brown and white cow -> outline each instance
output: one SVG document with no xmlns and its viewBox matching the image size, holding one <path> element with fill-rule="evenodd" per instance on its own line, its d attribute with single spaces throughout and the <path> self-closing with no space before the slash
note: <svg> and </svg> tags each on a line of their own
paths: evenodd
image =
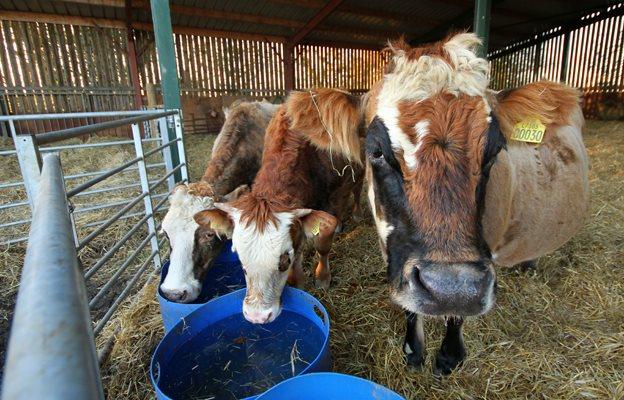
<svg viewBox="0 0 624 400">
<path fill-rule="evenodd" d="M 323 288 L 328 287 L 331 279 L 328 258 L 335 231 L 350 214 L 350 199 L 352 192 L 358 205 L 364 174 L 361 140 L 363 136 L 362 118 L 358 99 L 342 91 L 330 89 L 319 89 L 308 92 L 292 92 L 268 126 L 262 166 L 249 193 L 232 202 L 215 204 L 216 209 L 199 212 L 195 218 L 199 224 L 232 238 L 234 248 L 238 254 L 245 272 L 247 288 L 243 309 L 245 318 L 254 323 L 267 323 L 273 321 L 281 311 L 280 297 L 287 280 L 297 286 L 302 284 L 302 255 L 304 239 L 310 238 L 320 258 L 315 271 L 316 283 Z"/>
<path fill-rule="evenodd" d="M 252 182 L 261 164 L 265 130 L 270 120 L 279 106 L 264 102 L 239 102 L 226 111 L 226 120 L 213 146 L 211 159 L 201 181 L 176 187 L 170 198 L 170 208 L 163 221 L 162 226 L 169 239 L 171 249 L 169 270 L 165 279 L 161 285 L 161 292 L 170 300 L 180 302 L 190 302 L 196 299 L 201 290 L 201 283 L 214 258 L 223 247 L 224 239 L 215 234 L 213 230 L 198 226 L 193 217 L 196 212 L 212 207 L 214 202 L 232 200 L 244 192 Z"/>
<path fill-rule="evenodd" d="M 371 92 L 367 112 L 368 128 L 366 146 L 369 197 L 387 267 L 392 299 L 407 311 L 407 331 L 404 348 L 409 366 L 421 366 L 425 361 L 422 315 L 446 317 L 446 334 L 434 363 L 434 371 L 447 374 L 465 358 L 461 327 L 464 317 L 484 314 L 493 307 L 496 296 L 496 277 L 494 265 L 507 266 L 532 260 L 560 247 L 582 226 L 588 203 L 588 160 L 582 137 L 583 120 L 578 91 L 557 83 L 539 82 L 505 92 L 496 93 L 488 90 L 488 62 L 474 54 L 480 41 L 474 34 L 462 33 L 435 44 L 413 48 L 401 41 L 391 45 L 393 56 L 387 72 Z M 510 139 L 514 125 L 528 117 L 538 119 L 546 126 L 543 141 L 538 145 Z"/>
</svg>

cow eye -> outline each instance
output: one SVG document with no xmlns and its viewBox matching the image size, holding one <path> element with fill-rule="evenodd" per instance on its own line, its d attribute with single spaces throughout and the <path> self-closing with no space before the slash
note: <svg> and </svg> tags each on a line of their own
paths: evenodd
<svg viewBox="0 0 624 400">
<path fill-rule="evenodd" d="M 378 159 L 383 157 L 383 153 L 381 149 L 376 149 L 371 155 L 372 158 Z"/>
<path fill-rule="evenodd" d="M 284 253 L 280 256 L 278 268 L 280 272 L 284 272 L 288 270 L 291 262 L 290 257 L 288 253 Z"/>
</svg>

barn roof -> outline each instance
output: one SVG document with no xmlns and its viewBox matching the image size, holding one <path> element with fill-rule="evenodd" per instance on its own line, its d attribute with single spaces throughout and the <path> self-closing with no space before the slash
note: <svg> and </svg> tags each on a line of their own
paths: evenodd
<svg viewBox="0 0 624 400">
<path fill-rule="evenodd" d="M 439 39 L 452 30 L 470 29 L 473 19 L 474 0 L 469 0 L 345 0 L 306 36 L 302 43 L 360 48 L 382 48 L 388 39 L 404 35 L 409 42 L 418 43 Z M 173 0 L 170 3 L 174 30 L 252 39 L 285 40 L 298 32 L 328 4 L 334 0 Z M 508 44 L 529 38 L 533 35 L 558 27 L 576 23 L 585 15 L 602 9 L 619 2 L 608 0 L 549 0 L 529 1 L 491 0 L 492 4 L 489 47 L 490 51 L 504 48 Z M 73 17 L 93 18 L 114 23 L 124 23 L 126 17 L 125 0 L 0 0 L 0 20 L 5 12 L 21 12 L 25 14 L 55 15 L 68 21 Z M 132 0 L 132 19 L 138 28 L 147 27 L 151 21 L 149 0 Z"/>
</svg>

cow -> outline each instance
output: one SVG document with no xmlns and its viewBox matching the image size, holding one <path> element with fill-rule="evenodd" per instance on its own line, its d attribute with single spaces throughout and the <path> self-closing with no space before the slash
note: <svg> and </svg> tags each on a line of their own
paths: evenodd
<svg viewBox="0 0 624 400">
<path fill-rule="evenodd" d="M 403 348 L 409 367 L 421 367 L 425 362 L 423 316 L 445 317 L 446 333 L 433 364 L 434 374 L 450 374 L 466 356 L 461 329 L 464 317 L 486 314 L 496 301 L 496 275 L 494 266 L 510 266 L 531 261 L 560 247 L 581 228 L 588 206 L 588 159 L 582 136 L 584 123 L 578 90 L 557 83 L 542 81 L 504 92 L 489 91 L 488 62 L 475 54 L 480 41 L 473 33 L 460 33 L 433 44 L 413 48 L 400 40 L 391 44 L 392 59 L 383 77 L 371 90 L 366 116 L 368 127 L 365 147 L 369 201 L 377 229 L 392 299 L 406 311 L 407 329 Z M 530 143 L 513 139 L 514 129 L 528 119 L 538 120 L 544 126 L 542 143 Z"/>
<path fill-rule="evenodd" d="M 160 287 L 162 294 L 171 301 L 186 303 L 196 300 L 201 290 L 201 283 L 214 258 L 223 248 L 224 238 L 217 235 L 210 229 L 199 227 L 193 218 L 195 213 L 213 206 L 213 202 L 233 200 L 248 189 L 261 165 L 265 130 L 270 120 L 279 106 L 264 102 L 240 102 L 233 105 L 226 111 L 226 119 L 222 128 L 213 145 L 212 156 L 200 181 L 187 184 L 178 185 L 173 191 L 169 199 L 170 207 L 162 222 L 162 228 L 169 240 L 171 251 L 168 272 Z"/>
<path fill-rule="evenodd" d="M 232 238 L 233 247 L 238 254 L 244 270 L 247 290 L 243 305 L 243 315 L 249 322 L 262 324 L 272 322 L 281 312 L 281 295 L 287 281 L 294 286 L 301 287 L 303 283 L 302 259 L 303 245 L 306 238 L 311 240 L 320 259 L 314 273 L 317 287 L 328 288 L 331 278 L 328 256 L 335 233 L 352 213 L 350 198 L 352 193 L 358 205 L 363 182 L 364 168 L 362 143 L 364 134 L 362 113 L 358 98 L 340 90 L 322 88 L 309 91 L 291 92 L 268 126 L 262 164 L 250 192 L 231 202 L 215 204 L 215 209 L 202 211 L 194 217 L 198 224 Z"/>
</svg>

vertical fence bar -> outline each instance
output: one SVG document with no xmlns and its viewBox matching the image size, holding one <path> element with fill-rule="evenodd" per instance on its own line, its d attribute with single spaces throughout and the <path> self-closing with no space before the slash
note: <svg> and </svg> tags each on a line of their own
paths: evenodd
<svg viewBox="0 0 624 400">
<path fill-rule="evenodd" d="M 171 141 L 168 135 L 167 121 L 167 117 L 162 117 L 158 119 L 160 142 L 161 146 Z M 171 151 L 171 146 L 167 146 L 162 149 L 163 158 L 165 163 L 166 171 L 171 171 L 174 167 L 172 162 Z M 174 176 L 172 174 L 167 180 L 168 188 L 170 192 L 174 188 L 175 182 Z M 179 146 L 178 149 L 179 152 Z"/>
<path fill-rule="evenodd" d="M 41 166 L 41 158 L 34 137 L 30 135 L 17 135 L 15 129 L 14 121 L 10 119 L 9 125 L 17 154 L 18 160 L 22 174 L 31 211 L 33 211 L 35 206 L 35 200 L 37 197 Z"/>
<path fill-rule="evenodd" d="M 186 162 L 186 158 L 185 149 L 183 141 L 182 122 L 179 113 L 172 116 L 174 121 L 174 126 L 176 138 L 180 139 L 177 143 L 177 147 L 178 151 L 180 164 L 182 165 L 181 170 L 181 182 L 189 182 L 188 166 Z"/>
<path fill-rule="evenodd" d="M 137 162 L 142 192 L 150 193 L 142 199 L 144 202 L 145 214 L 149 216 L 147 221 L 148 229 L 148 234 L 153 234 L 151 241 L 150 239 L 152 250 L 157 253 L 153 260 L 156 269 L 161 268 L 161 262 L 155 221 L 151 196 L 149 179 L 146 170 L 140 131 L 139 126 L 137 123 L 132 124 L 132 131 L 134 142 L 136 155 L 142 159 Z"/>
<path fill-rule="evenodd" d="M 84 282 L 77 260 L 59 158 L 55 153 L 45 157 L 40 188 L 33 217 L 8 348 L 1 398 L 14 400 L 29 399 L 104 399 Z"/>
</svg>

